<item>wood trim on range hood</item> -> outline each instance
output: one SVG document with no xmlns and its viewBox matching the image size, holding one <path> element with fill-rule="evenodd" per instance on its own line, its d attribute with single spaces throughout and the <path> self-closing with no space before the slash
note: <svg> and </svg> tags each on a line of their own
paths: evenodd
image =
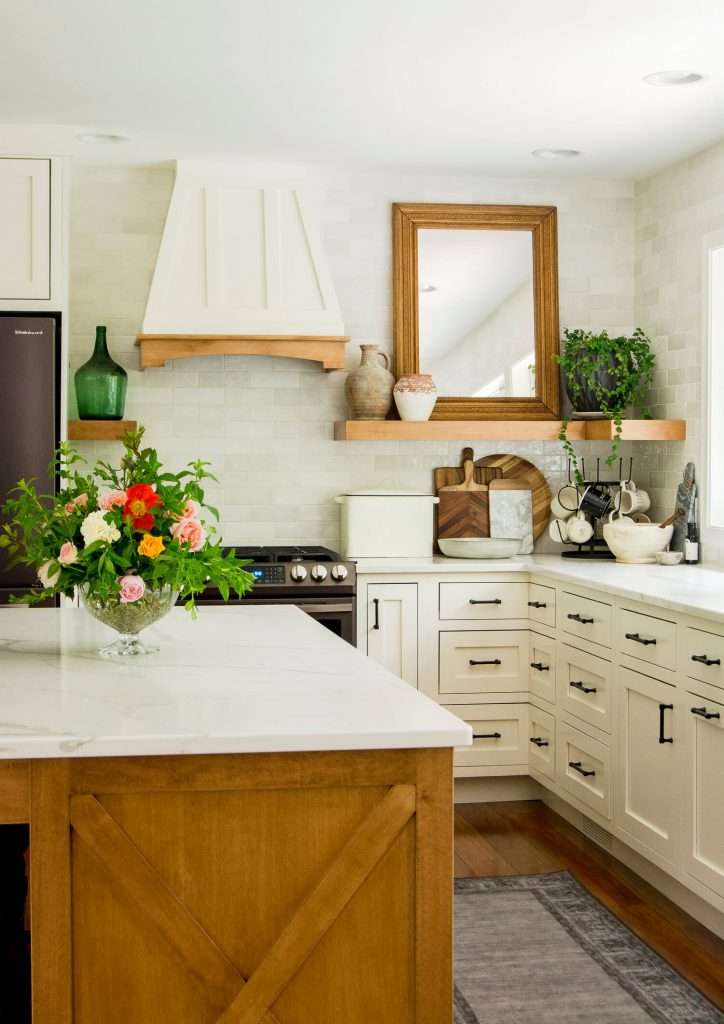
<svg viewBox="0 0 724 1024">
<path fill-rule="evenodd" d="M 217 354 L 260 354 L 319 361 L 325 369 L 343 368 L 347 338 L 320 236 L 300 186 L 288 182 L 251 180 L 240 165 L 180 160 L 146 308 L 142 331 L 138 338 L 141 368 L 163 365 L 167 360 Z"/>
</svg>

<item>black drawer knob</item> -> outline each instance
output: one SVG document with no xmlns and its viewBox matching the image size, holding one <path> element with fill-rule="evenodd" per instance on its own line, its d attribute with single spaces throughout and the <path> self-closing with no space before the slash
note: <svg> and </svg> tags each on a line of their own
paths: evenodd
<svg viewBox="0 0 724 1024">
<path fill-rule="evenodd" d="M 469 603 L 472 605 L 502 605 L 502 600 L 498 598 L 493 599 L 469 599 Z"/>
<path fill-rule="evenodd" d="M 544 664 L 541 662 L 530 662 L 530 667 L 540 672 L 549 671 L 549 666 Z"/>
<path fill-rule="evenodd" d="M 716 719 L 720 719 L 720 712 L 709 712 L 705 706 L 700 708 L 691 708 L 691 713 L 707 720 Z"/>
<path fill-rule="evenodd" d="M 704 665 L 708 667 L 721 665 L 721 658 L 710 658 L 705 655 L 692 655 L 690 660 Z"/>
<path fill-rule="evenodd" d="M 636 642 L 645 646 L 658 644 L 656 638 L 649 638 L 641 637 L 639 633 L 626 633 L 624 638 Z"/>
<path fill-rule="evenodd" d="M 592 617 L 585 617 L 578 613 L 569 613 L 566 617 L 570 620 L 578 622 L 582 624 L 593 624 L 594 620 Z"/>
<path fill-rule="evenodd" d="M 530 742 L 534 744 L 540 748 L 547 747 L 550 745 L 549 741 L 544 739 L 541 737 L 531 737 Z"/>
<path fill-rule="evenodd" d="M 494 733 L 482 734 L 473 734 L 473 739 L 498 739 L 502 738 L 502 734 L 498 732 L 492 732 Z"/>
<path fill-rule="evenodd" d="M 528 604 L 529 607 L 539 609 L 548 607 L 545 602 L 533 601 L 529 601 Z"/>
<path fill-rule="evenodd" d="M 595 770 L 590 769 L 586 769 L 582 767 L 582 762 L 579 761 L 575 762 L 568 762 L 569 766 L 581 775 L 585 777 L 594 777 L 596 773 Z"/>
<path fill-rule="evenodd" d="M 479 660 L 469 659 L 470 666 L 483 665 L 501 665 L 502 661 L 496 657 L 495 659 L 483 660 Z"/>
<path fill-rule="evenodd" d="M 570 681 L 569 684 L 570 687 L 575 688 L 579 690 L 585 694 L 589 694 L 596 693 L 598 688 L 594 687 L 587 687 L 583 681 Z"/>
</svg>

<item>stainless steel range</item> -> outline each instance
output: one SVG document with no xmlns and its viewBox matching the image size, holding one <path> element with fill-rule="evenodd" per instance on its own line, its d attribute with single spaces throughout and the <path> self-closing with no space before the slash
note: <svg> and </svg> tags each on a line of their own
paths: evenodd
<svg viewBox="0 0 724 1024">
<path fill-rule="evenodd" d="M 230 604 L 294 604 L 352 645 L 356 647 L 356 571 L 354 562 L 345 561 L 335 552 L 325 547 L 309 546 L 271 546 L 253 547 L 235 546 L 236 557 L 252 560 L 247 569 L 256 579 L 255 587 L 247 597 L 224 602 L 216 589 L 208 589 L 196 599 L 199 605 Z"/>
</svg>

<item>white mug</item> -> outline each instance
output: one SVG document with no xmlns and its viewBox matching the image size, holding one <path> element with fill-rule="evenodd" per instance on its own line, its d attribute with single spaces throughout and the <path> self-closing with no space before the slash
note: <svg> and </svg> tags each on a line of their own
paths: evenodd
<svg viewBox="0 0 724 1024">
<path fill-rule="evenodd" d="M 554 542 L 561 543 L 565 543 L 568 538 L 568 524 L 565 519 L 555 518 L 549 523 L 549 535 Z"/>
<path fill-rule="evenodd" d="M 551 510 L 553 514 L 557 519 L 566 520 L 578 509 L 578 489 L 573 485 L 567 485 L 560 488 L 557 494 L 552 500 L 550 504 Z"/>
<path fill-rule="evenodd" d="M 645 490 L 638 489 L 632 481 L 628 483 L 622 482 L 621 486 L 619 507 L 622 514 L 627 515 L 631 515 L 638 512 L 645 513 L 650 507 L 651 503 L 649 495 Z"/>
<path fill-rule="evenodd" d="M 590 540 L 593 535 L 593 528 L 583 512 L 579 511 L 574 518 L 568 521 L 568 540 L 577 544 L 583 544 Z"/>
</svg>

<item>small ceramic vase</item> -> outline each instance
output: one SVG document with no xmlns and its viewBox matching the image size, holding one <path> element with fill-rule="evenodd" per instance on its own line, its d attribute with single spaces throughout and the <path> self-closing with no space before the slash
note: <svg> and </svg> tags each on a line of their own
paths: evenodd
<svg viewBox="0 0 724 1024">
<path fill-rule="evenodd" d="M 412 374 L 401 377 L 394 386 L 394 399 L 401 419 L 407 421 L 429 421 L 437 399 L 437 390 L 430 374 Z"/>
<path fill-rule="evenodd" d="M 385 420 L 392 404 L 392 392 L 394 385 L 394 378 L 389 369 L 389 358 L 386 353 L 380 352 L 376 344 L 362 344 L 360 347 L 362 352 L 360 366 L 348 375 L 345 384 L 345 391 L 351 420 Z"/>
</svg>

